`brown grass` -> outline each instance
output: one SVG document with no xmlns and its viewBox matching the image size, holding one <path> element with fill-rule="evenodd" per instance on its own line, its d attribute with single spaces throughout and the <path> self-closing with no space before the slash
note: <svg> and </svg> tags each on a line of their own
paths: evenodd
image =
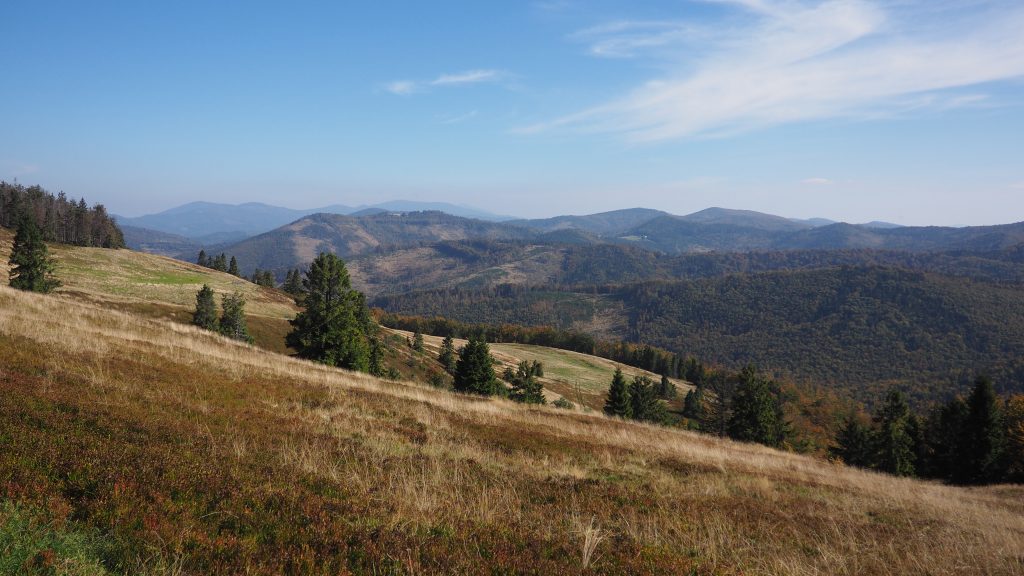
<svg viewBox="0 0 1024 576">
<path fill-rule="evenodd" d="M 27 503 L 53 519 L 99 529 L 114 546 L 105 561 L 119 570 L 155 571 L 173 564 L 183 573 L 437 573 L 1024 574 L 1024 491 L 1021 487 L 957 488 L 870 473 L 803 456 L 694 434 L 589 415 L 456 395 L 416 385 L 383 381 L 280 356 L 165 320 L 143 318 L 60 295 L 40 296 L 0 288 L 0 437 L 9 448 L 0 452 L 0 489 L 7 499 Z"/>
</svg>

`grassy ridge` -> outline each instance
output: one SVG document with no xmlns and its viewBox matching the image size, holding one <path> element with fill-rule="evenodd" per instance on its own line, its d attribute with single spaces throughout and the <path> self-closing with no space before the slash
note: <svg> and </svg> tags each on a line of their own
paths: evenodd
<svg viewBox="0 0 1024 576">
<path fill-rule="evenodd" d="M 801 456 L 601 417 L 458 396 L 424 387 L 381 381 L 276 355 L 179 324 L 107 310 L 66 296 L 38 296 L 0 288 L 0 471 L 0 498 L 66 533 L 100 533 L 106 545 L 95 553 L 109 571 L 153 573 L 413 573 L 808 574 L 1014 574 L 1024 570 L 1024 491 L 1019 487 L 961 489 L 876 475 Z"/>
</svg>

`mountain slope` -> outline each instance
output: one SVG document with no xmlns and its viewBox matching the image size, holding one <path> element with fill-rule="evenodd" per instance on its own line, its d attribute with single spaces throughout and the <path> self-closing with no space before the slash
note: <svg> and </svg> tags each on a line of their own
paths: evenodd
<svg viewBox="0 0 1024 576">
<path fill-rule="evenodd" d="M 509 223 L 537 229 L 549 232 L 561 230 L 579 230 L 598 235 L 617 235 L 657 217 L 667 214 L 661 211 L 643 208 L 633 208 L 581 216 L 559 216 L 545 219 L 515 220 Z"/>
<path fill-rule="evenodd" d="M 534 235 L 533 231 L 509 225 L 453 216 L 439 212 L 369 214 L 356 218 L 340 215 L 314 214 L 272 231 L 222 248 L 227 253 L 236 256 L 243 272 L 248 273 L 255 267 L 277 271 L 282 275 L 287 269 L 307 264 L 321 251 L 330 251 L 345 259 L 389 248 L 441 241 L 473 239 L 494 240 L 522 239 Z"/>
<path fill-rule="evenodd" d="M 1019 574 L 1024 543 L 1024 493 L 1017 487 L 961 489 L 867 473 L 815 459 L 680 431 L 455 395 L 423 387 L 387 382 L 287 358 L 181 325 L 110 311 L 64 296 L 38 296 L 0 287 L 0 418 L 5 449 L 0 452 L 0 474 L 5 480 L 0 515 L 14 508 L 40 525 L 96 535 L 103 541 L 103 562 L 111 572 L 244 573 L 650 573 Z"/>
</svg>

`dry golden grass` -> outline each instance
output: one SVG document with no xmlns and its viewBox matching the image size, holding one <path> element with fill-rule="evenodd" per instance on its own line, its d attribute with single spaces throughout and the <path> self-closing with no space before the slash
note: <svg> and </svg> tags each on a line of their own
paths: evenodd
<svg viewBox="0 0 1024 576">
<path fill-rule="evenodd" d="M 205 450 L 221 472 L 207 480 L 229 493 L 275 494 L 296 504 L 267 518 L 296 518 L 273 526 L 268 548 L 245 548 L 247 528 L 209 515 L 255 515 L 253 504 L 237 504 L 226 496 L 189 517 L 180 512 L 137 522 L 155 526 L 139 535 L 188 572 L 326 572 L 455 573 L 523 572 L 811 574 L 1024 574 L 1024 490 L 1020 487 L 959 488 L 875 474 L 808 457 L 682 431 L 448 393 L 419 385 L 382 381 L 281 356 L 168 321 L 141 318 L 60 295 L 40 296 L 1 288 L 0 293 L 0 383 L 9 398 L 24 398 L 6 410 L 25 410 L 50 400 L 89 422 L 126 421 L 139 450 L 165 435 L 188 434 L 183 455 Z M 33 435 L 35 449 L 63 454 L 64 444 L 38 430 L 7 425 L 0 433 Z M 129 487 L 145 467 L 129 467 L 110 474 Z M 96 511 L 91 521 L 104 531 L 121 525 Z M 28 450 L 15 456 L 44 467 L 55 464 L 36 461 Z M 104 423 L 105 437 L 116 438 L 116 426 Z M 282 537 L 283 530 L 297 530 L 303 537 Z M 227 556 L 218 547 L 242 547 Z M 146 487 L 159 492 L 160 480 Z"/>
</svg>

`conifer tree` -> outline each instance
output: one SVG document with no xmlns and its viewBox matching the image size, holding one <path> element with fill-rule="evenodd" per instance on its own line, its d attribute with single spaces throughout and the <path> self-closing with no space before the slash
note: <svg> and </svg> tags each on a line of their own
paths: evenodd
<svg viewBox="0 0 1024 576">
<path fill-rule="evenodd" d="M 227 259 L 225 254 L 221 252 L 221 254 L 214 258 L 212 261 L 211 267 L 215 270 L 223 272 L 227 272 Z"/>
<path fill-rule="evenodd" d="M 196 296 L 196 309 L 193 315 L 193 324 L 207 330 L 217 331 L 218 327 L 218 319 L 213 290 L 205 283 Z"/>
<path fill-rule="evenodd" d="M 47 247 L 38 228 L 33 220 L 25 215 L 19 222 L 13 242 L 9 263 L 13 268 L 9 273 L 9 285 L 14 288 L 33 292 L 48 293 L 60 286 L 60 282 L 51 276 L 55 267 L 49 256 Z"/>
<path fill-rule="evenodd" d="M 487 395 L 497 394 L 501 385 L 495 376 L 493 365 L 493 359 L 490 354 L 488 345 L 484 340 L 471 337 L 468 343 L 459 350 L 455 371 L 453 387 L 456 391 Z"/>
<path fill-rule="evenodd" d="M 677 394 L 676 386 L 670 381 L 667 375 L 663 374 L 662 373 L 660 381 L 657 387 L 657 396 L 660 398 L 670 400 L 675 398 Z"/>
<path fill-rule="evenodd" d="M 666 421 L 667 416 L 663 405 L 657 396 L 657 391 L 653 382 L 645 376 L 635 376 L 629 387 L 630 413 L 631 418 L 642 421 L 661 423 Z"/>
<path fill-rule="evenodd" d="M 688 391 L 684 398 L 683 415 L 699 423 L 702 422 L 705 416 L 704 409 L 704 395 L 702 386 L 698 386 Z"/>
<path fill-rule="evenodd" d="M 218 325 L 220 333 L 230 338 L 250 343 L 254 340 L 248 333 L 246 320 L 244 314 L 244 309 L 245 301 L 243 295 L 239 293 L 222 296 L 222 313 Z"/>
<path fill-rule="evenodd" d="M 964 463 L 961 459 L 964 442 L 964 425 L 968 412 L 967 404 L 958 397 L 945 404 L 932 410 L 928 416 L 925 430 L 926 460 L 918 462 L 917 472 L 924 476 L 953 480 L 966 477 L 962 470 Z"/>
<path fill-rule="evenodd" d="M 518 366 L 515 374 L 510 374 L 508 380 L 512 386 L 512 390 L 509 397 L 516 402 L 532 404 L 545 404 L 546 402 L 543 392 L 543 388 L 537 377 L 537 363 L 530 364 L 528 361 L 521 361 Z"/>
<path fill-rule="evenodd" d="M 1004 466 L 1005 433 L 1002 410 L 991 381 L 988 377 L 981 376 L 976 381 L 971 394 L 967 400 L 968 411 L 964 423 L 963 437 L 964 443 L 960 458 L 964 464 L 963 475 L 955 480 L 961 483 L 980 484 L 999 481 L 1002 477 Z"/>
<path fill-rule="evenodd" d="M 444 337 L 438 356 L 438 360 L 444 368 L 449 374 L 454 374 L 456 363 L 456 355 L 454 347 L 454 339 L 449 335 Z"/>
<path fill-rule="evenodd" d="M 839 458 L 848 465 L 866 468 L 872 467 L 872 452 L 871 433 L 870 429 L 854 416 L 849 416 L 836 436 L 836 445 L 828 449 L 831 455 Z"/>
<path fill-rule="evenodd" d="M 785 425 L 781 406 L 768 381 L 758 375 L 752 366 L 747 366 L 740 372 L 738 384 L 732 399 L 732 411 L 727 430 L 729 436 L 736 440 L 761 443 L 770 446 L 780 446 L 785 439 Z"/>
<path fill-rule="evenodd" d="M 876 428 L 873 435 L 873 459 L 878 470 L 900 476 L 911 476 L 915 474 L 915 465 L 914 440 L 908 432 L 910 413 L 905 397 L 898 389 L 892 389 L 887 395 L 885 403 L 874 418 Z"/>
<path fill-rule="evenodd" d="M 368 373 L 376 377 L 384 377 L 387 373 L 384 363 L 384 348 L 380 340 L 375 337 L 369 339 L 370 347 L 368 362 Z"/>
<path fill-rule="evenodd" d="M 282 288 L 285 292 L 297 297 L 303 294 L 302 273 L 297 269 L 292 269 L 287 273 L 285 282 Z"/>
<path fill-rule="evenodd" d="M 623 418 L 628 418 L 632 416 L 631 404 L 626 382 L 625 378 L 620 368 L 617 368 L 611 383 L 603 410 L 606 415 Z"/>
<path fill-rule="evenodd" d="M 423 335 L 418 329 L 414 332 L 413 339 L 413 343 L 412 348 L 417 352 L 424 352 L 424 340 Z"/>
<path fill-rule="evenodd" d="M 197 264 L 204 267 L 209 267 L 210 263 L 207 255 L 205 251 L 201 249 L 198 255 Z"/>
<path fill-rule="evenodd" d="M 298 314 L 291 322 L 293 329 L 286 337 L 286 343 L 297 351 L 300 357 L 335 366 L 361 371 L 369 370 L 369 347 L 368 338 L 373 328 L 371 319 L 362 294 L 352 289 L 349 276 L 343 261 L 332 253 L 321 253 L 310 265 L 303 283 L 303 289 L 306 294 L 303 301 L 304 311 Z"/>
<path fill-rule="evenodd" d="M 240 276 L 238 264 L 235 256 L 231 256 L 229 265 L 228 269 L 228 273 L 235 276 Z"/>
</svg>

